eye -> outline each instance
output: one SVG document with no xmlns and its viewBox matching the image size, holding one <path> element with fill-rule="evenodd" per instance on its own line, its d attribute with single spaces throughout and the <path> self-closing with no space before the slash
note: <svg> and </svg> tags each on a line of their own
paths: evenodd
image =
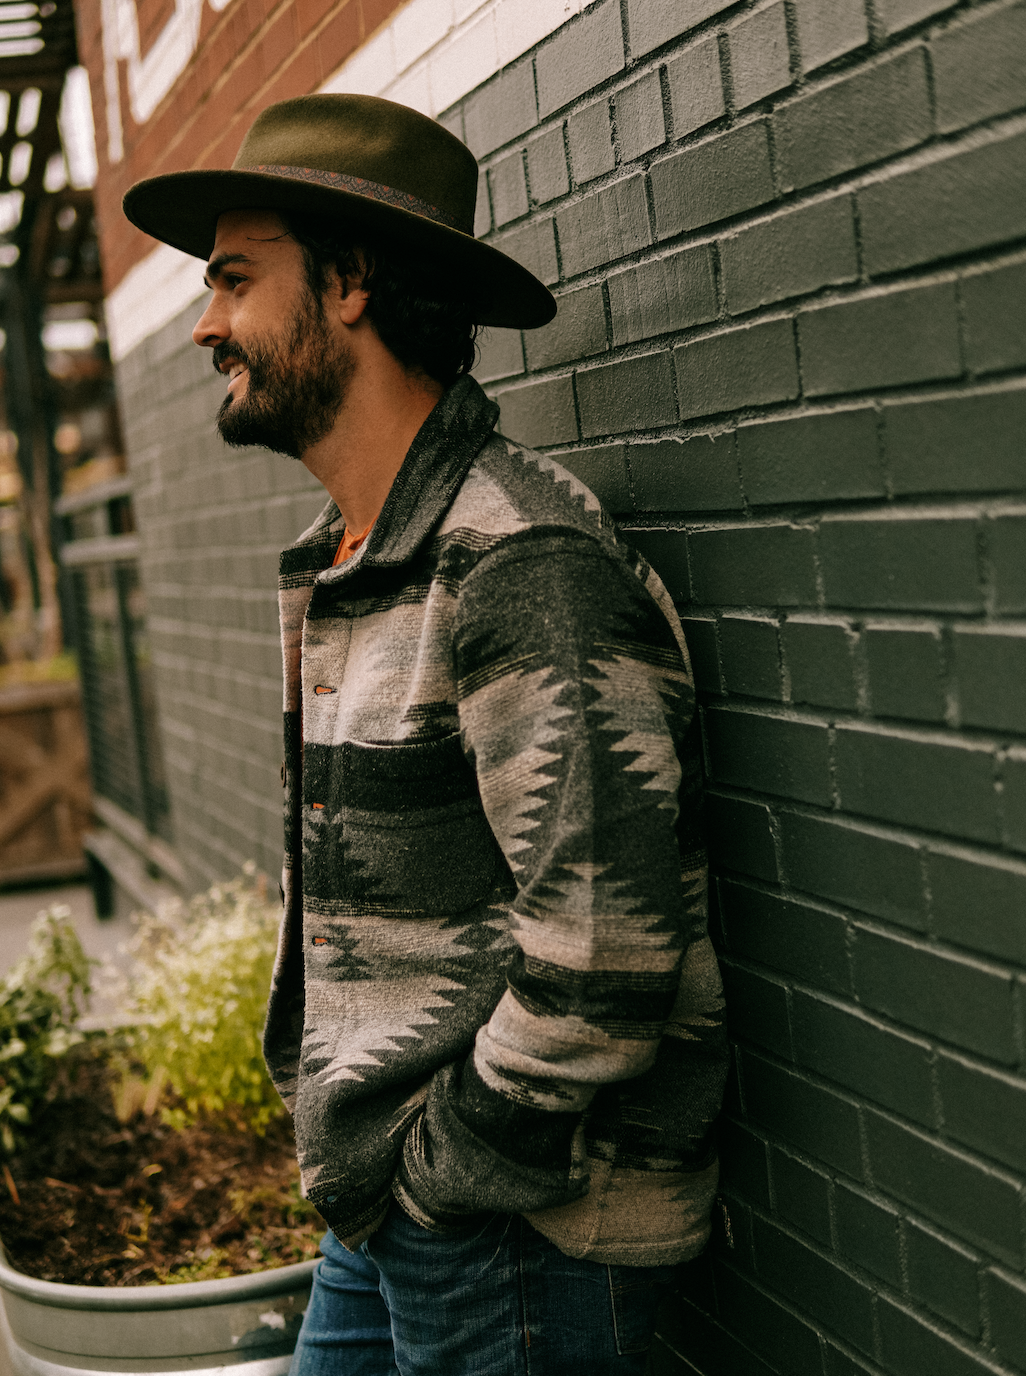
<svg viewBox="0 0 1026 1376">
<path fill-rule="evenodd" d="M 228 287 L 233 290 L 240 284 L 247 280 L 240 275 L 229 273 L 225 273 L 223 279 Z"/>
</svg>

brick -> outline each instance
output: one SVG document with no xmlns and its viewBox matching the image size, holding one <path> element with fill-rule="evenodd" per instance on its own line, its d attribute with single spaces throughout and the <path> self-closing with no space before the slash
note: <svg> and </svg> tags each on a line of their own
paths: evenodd
<svg viewBox="0 0 1026 1376">
<path fill-rule="evenodd" d="M 940 259 L 1026 235 L 1026 134 L 1020 133 L 953 155 L 862 189 L 858 194 L 863 259 L 866 270 L 873 275 Z"/>
<path fill-rule="evenodd" d="M 1026 1286 L 1020 1278 L 1003 1275 L 994 1269 L 985 1273 L 984 1280 L 988 1312 L 990 1317 L 992 1342 L 1000 1357 L 1012 1362 L 1021 1368 L 1026 1367 Z"/>
<path fill-rule="evenodd" d="M 671 109 L 675 134 L 678 138 L 725 115 L 725 106 L 718 41 L 714 35 L 686 49 L 667 65 L 667 76 L 671 102 Z"/>
<path fill-rule="evenodd" d="M 778 877 L 769 811 L 765 805 L 708 792 L 706 796 L 706 812 L 711 858 L 715 865 L 774 883 Z"/>
<path fill-rule="evenodd" d="M 556 217 L 565 275 L 570 277 L 598 266 L 613 262 L 648 245 L 651 241 L 643 177 L 633 176 L 617 182 L 558 212 Z"/>
<path fill-rule="evenodd" d="M 829 306 L 801 313 L 798 318 L 804 388 L 807 396 L 824 395 L 957 376 L 962 370 L 958 334 L 955 289 L 953 283 L 943 283 Z"/>
<path fill-rule="evenodd" d="M 674 351 L 683 418 L 708 415 L 747 406 L 764 405 L 795 398 L 799 389 L 793 330 L 790 320 L 773 320 L 719 333 L 678 346 Z"/>
<path fill-rule="evenodd" d="M 610 276 L 608 286 L 614 345 L 635 342 L 714 319 L 718 312 L 711 251 L 709 246 L 703 245 L 672 254 Z"/>
<path fill-rule="evenodd" d="M 768 303 L 812 292 L 826 285 L 855 281 L 858 271 L 851 197 L 841 196 L 803 207 L 743 230 L 720 241 L 719 248 L 727 307 L 731 314 L 739 314 Z"/>
<path fill-rule="evenodd" d="M 1021 965 L 1026 965 L 1026 925 L 1021 921 L 1026 908 L 1026 867 L 1013 861 L 994 857 L 975 859 L 954 855 L 934 853 L 927 855 L 927 879 L 931 895 L 931 915 L 933 931 L 942 940 Z"/>
<path fill-rule="evenodd" d="M 870 1368 L 855 1360 L 848 1354 L 841 1351 L 829 1343 L 825 1343 L 823 1356 L 825 1376 L 875 1376 Z"/>
<path fill-rule="evenodd" d="M 716 622 L 710 618 L 690 618 L 684 617 L 682 623 L 697 690 L 719 694 L 722 692 L 716 638 Z"/>
<path fill-rule="evenodd" d="M 736 510 L 743 506 L 732 434 L 728 435 L 700 435 L 632 445 L 629 458 L 637 509 L 641 511 L 681 511 L 686 512 Z"/>
<path fill-rule="evenodd" d="M 1026 853 L 1026 757 L 1021 748 L 1013 748 L 1008 753 L 1002 769 L 1003 811 L 1003 837 L 1008 848 Z"/>
<path fill-rule="evenodd" d="M 754 1268 L 752 1242 L 752 1210 L 750 1203 L 752 1192 L 742 1187 L 740 1182 L 733 1184 L 727 1182 L 721 1197 L 721 1209 L 714 1209 L 709 1255 L 725 1259 L 737 1267 L 741 1267 L 750 1274 Z M 688 1294 L 686 1284 L 681 1287 L 681 1294 Z M 707 1292 L 714 1299 L 711 1283 Z M 711 1282 L 711 1267 L 708 1275 Z"/>
<path fill-rule="evenodd" d="M 695 575 L 695 596 L 702 605 L 766 606 L 806 605 L 816 598 L 815 572 L 812 555 L 812 531 L 784 524 L 754 525 L 692 532 L 688 538 Z"/>
<path fill-rule="evenodd" d="M 769 1051 L 785 1059 L 791 1059 L 786 990 L 783 985 L 767 979 L 760 974 L 735 966 L 728 959 L 721 959 L 721 974 L 723 979 L 728 1031 L 732 1040 L 750 1043 Z"/>
<path fill-rule="evenodd" d="M 878 1310 L 881 1350 L 885 1365 L 892 1371 L 929 1372 L 931 1376 L 992 1376 L 994 1369 L 987 1359 L 958 1346 L 945 1334 L 929 1325 L 924 1319 L 895 1304 L 887 1298 L 883 1298 Z"/>
<path fill-rule="evenodd" d="M 1021 614 L 1026 612 L 1026 517 L 1020 514 L 994 517 L 989 523 L 987 536 L 994 579 L 994 610 L 1000 614 Z"/>
<path fill-rule="evenodd" d="M 652 72 L 631 85 L 617 92 L 615 99 L 617 133 L 621 156 L 626 161 L 631 161 L 666 142 L 666 132 L 661 89 L 658 72 Z"/>
<path fill-rule="evenodd" d="M 744 959 L 762 964 L 808 983 L 842 994 L 851 992 L 846 949 L 846 925 L 843 919 L 791 897 L 786 898 L 758 890 L 732 880 L 723 880 L 720 884 L 723 923 L 731 952 Z M 773 878 L 775 873 L 759 874 L 753 865 L 748 871 L 760 877 Z M 743 822 L 752 821 L 740 813 Z M 745 864 L 734 867 L 745 870 Z M 772 862 L 771 841 L 769 858 Z"/>
<path fill-rule="evenodd" d="M 873 1349 L 872 1292 L 830 1261 L 762 1219 L 756 1219 L 754 1227 L 757 1262 L 760 1274 L 770 1279 L 774 1288 L 812 1317 L 820 1321 L 842 1339 L 870 1355 Z"/>
<path fill-rule="evenodd" d="M 484 329 L 478 337 L 479 360 L 474 370 L 474 376 L 482 383 L 524 372 L 522 335 L 516 330 L 489 327 Z"/>
<path fill-rule="evenodd" d="M 558 280 L 559 272 L 551 217 L 534 220 L 494 240 L 494 246 L 514 259 L 548 285 Z"/>
<path fill-rule="evenodd" d="M 738 451 L 745 494 L 752 504 L 824 501 L 886 495 L 878 455 L 876 412 L 869 408 L 804 415 L 793 419 L 764 421 L 740 426 L 737 432 Z"/>
<path fill-rule="evenodd" d="M 924 492 L 982 492 L 1019 488 L 1026 454 L 1026 441 L 1023 437 L 1026 420 L 1026 391 L 1001 392 L 884 407 L 883 414 L 884 451 L 895 493 L 903 495 Z"/>
<path fill-rule="evenodd" d="M 980 1335 L 980 1304 L 978 1268 L 971 1254 L 919 1224 L 907 1219 L 904 1232 L 910 1295 L 937 1315 L 960 1328 L 974 1338 Z"/>
<path fill-rule="evenodd" d="M 846 1099 L 791 1072 L 772 1064 L 754 1052 L 745 1050 L 739 1054 L 743 1069 L 745 1102 L 750 1119 L 814 1159 L 839 1170 L 854 1179 L 861 1179 L 863 1172 L 859 1142 L 859 1113 L 855 1106 Z"/>
<path fill-rule="evenodd" d="M 571 377 L 559 377 L 541 382 L 533 382 L 499 391 L 495 396 L 501 408 L 500 431 L 520 443 L 530 446 L 548 446 L 578 438 Z"/>
<path fill-rule="evenodd" d="M 790 701 L 853 710 L 857 705 L 853 658 L 855 638 L 844 624 L 804 620 L 792 617 L 781 628 L 786 668 L 790 683 Z"/>
<path fill-rule="evenodd" d="M 900 1287 L 902 1278 L 899 1253 L 898 1218 L 896 1211 L 838 1181 L 834 1191 L 834 1212 L 839 1253 L 847 1260 L 852 1261 L 895 1287 Z"/>
<path fill-rule="evenodd" d="M 527 187 L 522 153 L 518 151 L 494 164 L 488 172 L 491 194 L 491 201 L 494 223 L 499 227 L 526 214 L 528 209 Z"/>
<path fill-rule="evenodd" d="M 1005 370 L 1026 365 L 1026 264 L 1019 263 L 984 273 L 974 274 L 963 279 L 960 288 L 967 365 L 972 372 L 981 373 Z"/>
<path fill-rule="evenodd" d="M 786 23 L 783 3 L 778 0 L 767 7 L 751 12 L 727 30 L 734 106 L 739 111 L 790 84 L 789 56 Z"/>
<path fill-rule="evenodd" d="M 997 1074 L 942 1053 L 938 1058 L 938 1080 L 946 1133 L 957 1141 L 991 1159 L 1020 1172 L 1026 1167 L 1026 1082 L 1008 1075 Z"/>
<path fill-rule="evenodd" d="M 725 687 L 728 694 L 740 694 L 768 698 L 780 701 L 782 697 L 780 654 L 777 622 L 768 619 L 727 615 L 720 622 L 721 659 Z"/>
<path fill-rule="evenodd" d="M 1019 1183 L 928 1136 L 892 1121 L 875 1112 L 866 1111 L 865 1122 L 868 1146 L 875 1183 L 890 1196 L 911 1206 L 961 1239 L 1014 1266 L 1019 1264 L 1022 1253 Z M 913 1365 L 903 1369 L 932 1371 L 931 1366 L 917 1367 Z"/>
<path fill-rule="evenodd" d="M 774 115 L 774 133 L 778 172 L 783 190 L 806 187 L 913 147 L 930 136 L 932 128 L 923 50 L 917 48 L 873 67 L 859 69 L 780 108 Z"/>
<path fill-rule="evenodd" d="M 989 967 L 915 943 L 904 938 L 858 928 L 852 956 L 856 996 L 865 1005 L 914 1028 L 1008 1065 L 1016 1059 L 1011 978 Z"/>
<path fill-rule="evenodd" d="M 855 1009 L 844 1009 L 799 991 L 792 991 L 792 1029 L 795 1061 L 837 1084 L 928 1127 L 935 1125 L 929 1044 L 890 1029 Z"/>
<path fill-rule="evenodd" d="M 623 532 L 623 537 L 628 544 L 638 550 L 656 571 L 676 603 L 691 601 L 691 593 L 686 542 L 682 532 L 663 530 L 631 530 Z"/>
<path fill-rule="evenodd" d="M 969 21 L 940 34 L 930 45 L 938 128 L 943 133 L 951 132 L 973 123 L 1017 109 L 1023 104 L 1022 74 L 1026 66 L 1026 12 L 1020 6 L 972 16 Z"/>
<path fill-rule="evenodd" d="M 776 1376 L 776 1368 L 768 1365 L 707 1315 L 681 1299 L 680 1303 L 663 1311 L 650 1357 L 652 1376 L 677 1376 L 681 1369 L 677 1351 L 687 1351 L 696 1370 L 716 1372 L 720 1376 Z M 810 1329 L 804 1329 L 809 1338 L 815 1338 Z"/>
<path fill-rule="evenodd" d="M 628 19 L 632 57 L 637 58 L 687 31 L 728 7 L 732 0 L 628 0 Z"/>
<path fill-rule="evenodd" d="M 827 1247 L 831 1244 L 830 1228 L 829 1179 L 779 1149 L 771 1148 L 769 1153 L 774 1192 L 775 1212 L 786 1221 Z"/>
<path fill-rule="evenodd" d="M 1023 699 L 1022 687 L 1026 677 L 1026 630 L 995 627 L 963 627 L 954 631 L 954 671 L 958 687 L 961 721 L 967 725 L 1026 733 L 1026 703 Z"/>
<path fill-rule="evenodd" d="M 868 672 L 870 702 L 875 716 L 942 722 L 945 716 L 944 666 L 941 641 L 936 629 L 915 629 L 868 625 L 862 637 Z"/>
<path fill-rule="evenodd" d="M 888 37 L 952 6 L 954 0 L 877 0 L 875 7 L 877 21 L 884 36 Z"/>
<path fill-rule="evenodd" d="M 921 738 L 904 735 L 892 729 L 847 725 L 836 727 L 835 764 L 842 808 L 882 820 L 975 840 L 997 842 L 999 834 L 993 752 L 961 741 L 949 742 L 936 736 Z"/>
<path fill-rule="evenodd" d="M 753 1287 L 743 1276 L 725 1267 L 716 1269 L 716 1291 L 720 1313 L 731 1315 L 731 1328 L 743 1342 L 769 1358 L 773 1372 L 808 1373 L 818 1376 L 820 1357 L 820 1340 L 818 1334 L 771 1297 Z M 723 1376 L 758 1376 L 759 1367 L 754 1360 L 741 1356 L 735 1372 L 723 1372 Z M 715 1365 L 706 1369 L 720 1376 L 721 1368 Z"/>
<path fill-rule="evenodd" d="M 464 107 L 464 116 L 467 144 L 478 159 L 526 132 L 537 123 L 534 77 L 531 61 L 526 61 L 507 69 L 469 96 Z"/>
<path fill-rule="evenodd" d="M 823 726 L 743 711 L 709 707 L 704 712 L 710 760 L 710 775 L 716 782 L 827 806 L 831 803 L 828 732 Z"/>
<path fill-rule="evenodd" d="M 538 49 L 535 61 L 540 117 L 544 118 L 621 70 L 624 64 L 624 53 L 619 6 L 610 0 L 591 8 L 580 18 L 558 29 L 552 39 Z"/>
<path fill-rule="evenodd" d="M 536 203 L 545 204 L 569 191 L 569 180 L 562 127 L 557 127 L 536 138 L 527 144 L 527 163 L 531 197 Z"/>
<path fill-rule="evenodd" d="M 978 579 L 976 522 L 963 517 L 937 518 L 844 519 L 827 516 L 820 527 L 819 549 L 828 606 L 923 611 L 975 612 L 982 609 L 982 593 Z"/>
<path fill-rule="evenodd" d="M 869 37 L 868 25 L 863 0 L 797 0 L 795 8 L 802 69 L 807 73 L 865 44 Z"/>
<path fill-rule="evenodd" d="M 771 200 L 775 194 L 771 174 L 765 121 L 758 121 L 715 136 L 705 142 L 653 162 L 650 177 L 656 221 L 656 237 L 660 239 L 726 219 Z"/>
<path fill-rule="evenodd" d="M 624 445 L 615 444 L 567 452 L 554 452 L 551 456 L 581 480 L 599 499 L 609 512 L 615 515 L 628 514 L 633 511 Z"/>
<path fill-rule="evenodd" d="M 612 170 L 615 164 L 608 100 L 601 100 L 573 113 L 566 124 L 571 166 L 575 183 L 580 184 Z"/>
<path fill-rule="evenodd" d="M 721 1127 L 720 1148 L 721 1160 L 725 1177 L 734 1183 L 734 1188 L 741 1188 L 746 1199 L 768 1209 L 770 1202 L 767 1150 L 765 1143 L 743 1126 L 726 1118 Z"/>
<path fill-rule="evenodd" d="M 673 395 L 671 363 L 669 352 L 656 352 L 615 362 L 577 370 L 577 388 L 581 411 L 581 426 L 584 437 L 621 433 L 628 430 L 653 428 L 673 423 L 678 419 Z"/>
<path fill-rule="evenodd" d="M 607 346 L 605 311 L 601 288 L 596 286 L 564 294 L 558 298 L 558 310 L 555 318 L 547 326 L 527 332 L 525 339 L 528 368 L 535 371 L 562 362 L 576 361 L 606 350 Z"/>
</svg>

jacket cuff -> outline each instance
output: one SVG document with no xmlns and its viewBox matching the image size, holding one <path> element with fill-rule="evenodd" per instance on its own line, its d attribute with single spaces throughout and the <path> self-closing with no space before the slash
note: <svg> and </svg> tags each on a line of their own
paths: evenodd
<svg viewBox="0 0 1026 1376">
<path fill-rule="evenodd" d="M 582 1134 L 579 1129 L 564 1161 L 550 1165 L 527 1165 L 498 1152 L 460 1121 L 449 1100 L 448 1091 L 455 1078 L 453 1065 L 438 1071 L 430 1087 L 427 1105 L 407 1136 L 393 1187 L 394 1196 L 412 1219 L 436 1231 L 458 1228 L 480 1213 L 517 1213 L 564 1204 L 587 1194 L 588 1182 Z"/>
</svg>

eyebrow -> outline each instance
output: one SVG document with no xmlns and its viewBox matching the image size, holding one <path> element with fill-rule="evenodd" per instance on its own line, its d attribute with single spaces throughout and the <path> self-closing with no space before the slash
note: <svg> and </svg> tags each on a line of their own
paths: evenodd
<svg viewBox="0 0 1026 1376">
<path fill-rule="evenodd" d="M 238 252 L 233 254 L 223 253 L 212 259 L 209 263 L 203 279 L 205 286 L 212 287 L 214 283 L 223 273 L 227 266 L 238 263 L 249 264 L 254 261 L 244 253 Z"/>
</svg>

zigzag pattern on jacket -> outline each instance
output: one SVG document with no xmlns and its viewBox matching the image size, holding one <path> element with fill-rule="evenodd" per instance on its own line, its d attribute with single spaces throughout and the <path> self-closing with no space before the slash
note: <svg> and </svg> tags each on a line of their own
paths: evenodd
<svg viewBox="0 0 1026 1376">
<path fill-rule="evenodd" d="M 560 465 L 492 433 L 497 411 L 469 378 L 447 391 L 415 441 L 370 537 L 350 562 L 329 568 L 344 527 L 333 503 L 282 557 L 281 614 L 285 676 L 286 796 L 286 912 L 264 1046 L 273 1077 L 295 1118 L 304 1189 L 342 1241 L 353 1248 L 378 1225 L 392 1197 L 428 1228 L 459 1228 L 481 1209 L 521 1212 L 568 1254 L 623 1264 L 660 1264 L 692 1256 L 704 1245 L 717 1176 L 712 1127 L 721 1099 L 727 1059 L 718 971 L 706 930 L 706 892 L 692 680 L 678 618 L 656 574 L 620 540 L 593 495 Z"/>
</svg>

